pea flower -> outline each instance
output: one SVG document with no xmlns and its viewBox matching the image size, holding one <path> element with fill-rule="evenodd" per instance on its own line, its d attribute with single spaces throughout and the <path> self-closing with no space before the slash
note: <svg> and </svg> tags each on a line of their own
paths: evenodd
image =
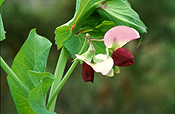
<svg viewBox="0 0 175 114">
<path fill-rule="evenodd" d="M 120 67 L 129 66 L 133 64 L 134 64 L 133 57 L 134 59 L 133 55 L 126 49 L 122 48 L 120 48 L 130 41 L 134 40 L 135 39 L 140 38 L 140 36 L 138 32 L 134 29 L 126 26 L 117 26 L 115 27 L 114 27 L 107 31 L 104 37 L 104 43 L 108 49 L 112 50 L 112 54 L 111 56 L 114 62 L 114 65 Z"/>
<path fill-rule="evenodd" d="M 133 64 L 134 64 L 133 57 L 134 59 L 133 55 L 126 49 L 122 48 L 120 48 L 130 41 L 135 39 L 140 38 L 140 36 L 138 32 L 135 29 L 127 27 L 128 26 L 116 26 L 107 31 L 104 37 L 104 44 L 106 45 L 107 49 L 107 55 L 101 54 L 95 55 L 95 49 L 91 42 L 90 37 L 87 33 L 87 36 L 89 40 L 90 46 L 88 50 L 89 51 L 87 51 L 81 55 L 76 54 L 76 59 L 82 60 L 83 61 L 81 75 L 82 73 L 82 78 L 83 78 L 85 82 L 89 81 L 93 82 L 94 78 L 94 72 L 99 72 L 103 75 L 110 76 L 110 77 L 114 75 L 114 71 L 115 73 L 119 73 L 119 67 L 129 66 Z M 111 57 L 109 56 L 110 54 L 111 56 Z"/>
<path fill-rule="evenodd" d="M 88 50 L 84 53 L 81 55 L 76 54 L 76 59 L 82 60 L 83 61 L 82 68 L 81 72 L 83 80 L 86 82 L 89 81 L 93 82 L 94 78 L 94 72 L 98 72 L 102 74 L 103 75 L 107 75 L 110 76 L 110 74 L 108 75 L 108 74 L 111 70 L 113 66 L 114 62 L 113 64 L 113 59 L 109 56 L 102 54 L 95 55 L 95 49 L 91 42 L 89 35 L 87 33 L 87 36 L 89 40 L 90 46 Z"/>
</svg>

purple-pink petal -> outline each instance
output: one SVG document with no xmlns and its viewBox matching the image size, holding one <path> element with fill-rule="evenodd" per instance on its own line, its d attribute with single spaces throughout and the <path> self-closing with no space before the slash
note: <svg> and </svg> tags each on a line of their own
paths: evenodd
<svg viewBox="0 0 175 114">
<path fill-rule="evenodd" d="M 82 70 L 81 71 L 82 77 L 85 82 L 91 81 L 93 84 L 94 76 L 94 71 L 91 66 L 90 66 L 85 62 L 83 62 L 82 66 Z"/>
<path fill-rule="evenodd" d="M 115 50 L 116 49 L 121 47 L 130 41 L 135 39 L 140 38 L 140 36 L 138 32 L 134 29 L 126 26 L 117 26 L 115 27 L 114 27 L 107 31 L 104 37 L 104 44 L 107 46 L 105 47 L 112 48 L 112 46 Z M 117 46 L 117 47 L 113 47 L 113 46 Z"/>
<path fill-rule="evenodd" d="M 134 57 L 133 56 L 127 49 L 122 48 L 118 48 L 117 50 L 113 52 L 112 56 L 113 62 L 114 60 L 114 65 L 117 66 L 122 67 L 127 66 L 131 66 L 129 65 L 135 64 L 133 60 Z"/>
</svg>

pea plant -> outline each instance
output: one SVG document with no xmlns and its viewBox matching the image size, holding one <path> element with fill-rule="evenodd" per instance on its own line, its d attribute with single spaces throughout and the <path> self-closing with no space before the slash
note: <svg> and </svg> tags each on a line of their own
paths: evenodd
<svg viewBox="0 0 175 114">
<path fill-rule="evenodd" d="M 75 68 L 78 63 L 82 64 L 81 74 L 82 78 L 85 82 L 94 82 L 94 72 L 101 73 L 101 74 L 109 77 L 113 77 L 115 73 L 120 73 L 120 67 L 130 66 L 130 65 L 134 64 L 133 55 L 126 49 L 121 47 L 132 40 L 140 38 L 140 34 L 145 33 L 147 28 L 140 19 L 138 14 L 131 8 L 131 6 L 127 0 L 76 0 L 76 8 L 74 16 L 71 20 L 64 24 L 56 28 L 55 33 L 55 43 L 57 46 L 58 50 L 62 49 L 61 50 L 56 68 L 54 74 L 47 72 L 45 72 L 46 68 L 47 60 L 51 46 L 52 46 L 51 42 L 46 38 L 37 34 L 36 29 L 32 29 L 29 34 L 27 39 L 20 49 L 15 57 L 11 69 L 5 62 L 1 56 L 0 59 L 0 65 L 5 71 L 8 75 L 7 80 L 12 96 L 16 106 L 17 112 L 20 114 L 57 114 L 54 112 L 57 96 L 60 91 Z M 63 75 L 69 54 L 72 54 L 73 62 L 65 75 Z M 5 31 L 3 25 L 2 18 L 0 15 L 0 39 L 1 41 L 5 39 Z M 46 100 L 46 96 L 49 95 L 47 102 Z M 50 87 L 50 93 L 47 93 Z M 2 4 L 3 0 L 1 0 L 0 5 Z"/>
</svg>

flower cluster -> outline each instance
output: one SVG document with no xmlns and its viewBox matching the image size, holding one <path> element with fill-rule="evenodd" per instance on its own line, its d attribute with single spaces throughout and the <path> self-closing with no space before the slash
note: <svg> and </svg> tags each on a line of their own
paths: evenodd
<svg viewBox="0 0 175 114">
<path fill-rule="evenodd" d="M 81 55 L 77 55 L 76 53 L 76 58 L 83 61 L 81 75 L 82 73 L 82 78 L 83 78 L 85 82 L 89 81 L 93 82 L 94 76 L 94 72 L 98 72 L 104 75 L 112 77 L 114 75 L 114 71 L 115 73 L 119 73 L 119 67 L 129 66 L 133 64 L 134 64 L 133 58 L 134 58 L 132 54 L 126 49 L 122 48 L 122 46 L 123 46 L 130 41 L 135 39 L 140 38 L 140 36 L 138 32 L 135 29 L 127 27 L 128 26 L 116 26 L 107 31 L 104 37 L 104 43 L 107 49 L 106 50 L 106 55 L 102 54 L 95 55 L 95 49 L 91 42 L 90 37 L 87 33 L 87 37 L 88 37 L 90 43 L 90 47 L 89 47 L 88 51 L 87 51 Z"/>
</svg>

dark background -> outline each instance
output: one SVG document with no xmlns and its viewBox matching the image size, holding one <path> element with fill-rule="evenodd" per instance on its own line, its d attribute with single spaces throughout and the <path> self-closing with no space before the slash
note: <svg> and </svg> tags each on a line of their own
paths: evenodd
<svg viewBox="0 0 175 114">
<path fill-rule="evenodd" d="M 82 80 L 80 70 L 81 72 L 81 65 L 78 65 L 73 73 L 59 94 L 56 108 L 56 112 L 60 114 L 175 114 L 175 47 L 175 0 L 129 0 L 133 8 L 139 15 L 148 28 L 148 33 L 142 35 L 143 39 L 141 44 L 137 49 L 138 39 L 127 44 L 125 48 L 131 51 L 135 58 L 134 60 L 136 64 L 128 67 L 121 68 L 121 74 L 116 74 L 113 78 L 109 78 L 96 73 L 94 83 L 86 83 Z M 28 36 L 29 31 L 33 28 L 37 28 L 37 33 L 48 38 L 53 44 L 48 60 L 47 71 L 53 73 L 60 52 L 58 51 L 54 42 L 54 31 L 56 27 L 63 24 L 72 18 L 75 10 L 75 0 L 6 0 L 1 7 L 1 12 L 6 32 L 6 38 L 8 38 L 1 43 L 1 55 L 10 66 L 12 65 L 13 59 Z M 6 79 L 7 74 L 1 69 L 1 114 L 17 114 L 16 110 Z M 71 64 L 71 57 L 70 57 L 66 68 L 68 69 Z"/>
</svg>

